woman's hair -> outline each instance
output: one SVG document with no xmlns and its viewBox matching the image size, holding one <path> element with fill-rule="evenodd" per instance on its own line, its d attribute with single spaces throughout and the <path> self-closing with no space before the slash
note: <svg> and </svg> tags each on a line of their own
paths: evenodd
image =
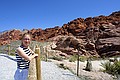
<svg viewBox="0 0 120 80">
<path fill-rule="evenodd" d="M 29 35 L 32 40 L 32 35 L 29 33 L 24 33 L 20 39 L 21 40 L 27 35 Z"/>
</svg>

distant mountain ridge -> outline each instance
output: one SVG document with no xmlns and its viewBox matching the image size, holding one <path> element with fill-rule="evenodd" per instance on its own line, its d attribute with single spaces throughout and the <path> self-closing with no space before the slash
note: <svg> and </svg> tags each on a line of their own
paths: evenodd
<svg viewBox="0 0 120 80">
<path fill-rule="evenodd" d="M 84 47 L 85 45 L 85 49 L 83 49 L 87 51 L 89 50 L 94 51 L 89 54 L 91 55 L 95 53 L 96 54 L 98 53 L 100 55 L 107 55 L 111 53 L 112 52 L 114 52 L 114 54 L 119 54 L 120 48 L 119 49 L 120 45 L 120 11 L 115 11 L 117 12 L 114 12 L 108 16 L 104 16 L 102 15 L 95 17 L 89 17 L 85 19 L 81 18 L 78 18 L 71 21 L 66 24 L 62 24 L 64 25 L 62 27 L 56 26 L 53 28 L 47 28 L 44 30 L 40 29 L 42 28 L 27 30 L 22 31 L 18 30 L 15 30 L 7 31 L 1 34 L 0 37 L 0 45 L 4 45 L 10 43 L 10 41 L 12 41 L 19 40 L 22 34 L 26 32 L 28 32 L 32 34 L 33 35 L 33 39 L 31 40 L 35 40 L 40 42 L 43 41 L 59 41 L 59 38 L 55 39 L 55 37 L 60 36 L 72 36 L 78 38 L 76 39 L 81 39 L 85 42 Z M 93 49 L 91 44 L 92 42 L 95 46 L 95 49 Z M 89 45 L 89 49 L 87 48 Z M 87 43 L 90 42 L 90 44 Z M 90 47 L 91 45 L 91 49 Z M 119 52 L 116 52 L 117 51 Z"/>
<path fill-rule="evenodd" d="M 10 30 L 3 30 L 5 31 L 1 31 L 0 34 L 6 32 Z"/>
</svg>

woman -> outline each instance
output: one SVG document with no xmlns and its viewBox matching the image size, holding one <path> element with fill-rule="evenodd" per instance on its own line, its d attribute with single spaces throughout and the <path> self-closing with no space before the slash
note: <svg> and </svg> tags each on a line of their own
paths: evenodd
<svg viewBox="0 0 120 80">
<path fill-rule="evenodd" d="M 16 60 L 17 58 L 17 69 L 14 76 L 14 80 L 27 80 L 28 74 L 29 64 L 32 59 L 38 56 L 38 54 L 34 54 L 34 52 L 30 49 L 29 45 L 30 45 L 31 38 L 30 34 L 26 33 L 24 34 L 23 34 L 21 42 L 21 44 L 17 49 Z"/>
</svg>

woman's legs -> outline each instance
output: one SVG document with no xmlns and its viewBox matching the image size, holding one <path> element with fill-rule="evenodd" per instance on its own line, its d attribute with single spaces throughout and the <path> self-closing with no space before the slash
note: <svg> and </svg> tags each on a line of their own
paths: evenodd
<svg viewBox="0 0 120 80">
<path fill-rule="evenodd" d="M 28 74 L 28 69 L 17 69 L 14 76 L 14 80 L 27 80 Z"/>
</svg>

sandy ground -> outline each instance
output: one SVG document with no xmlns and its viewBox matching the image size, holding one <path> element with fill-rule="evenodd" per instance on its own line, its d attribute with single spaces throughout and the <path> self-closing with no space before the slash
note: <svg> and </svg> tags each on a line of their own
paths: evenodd
<svg viewBox="0 0 120 80">
<path fill-rule="evenodd" d="M 58 67 L 55 63 L 51 62 L 49 62 L 41 61 L 41 73 L 42 77 L 41 75 L 42 80 L 82 80 L 77 76 L 73 74 L 73 73 L 68 70 L 64 70 L 64 69 Z M 17 65 L 15 56 L 11 56 L 4 54 L 0 54 L 0 80 L 14 80 L 14 75 L 16 68 L 17 70 Z M 36 72 L 32 71 L 33 73 L 31 74 L 34 74 L 29 76 L 31 76 L 29 80 L 34 80 L 32 79 L 31 78 Z"/>
<path fill-rule="evenodd" d="M 102 61 L 92 61 L 92 70 L 91 72 L 83 70 L 83 68 L 84 70 L 86 66 L 86 62 L 80 62 L 79 69 L 80 67 L 79 71 L 79 75 L 80 77 L 83 76 L 89 77 L 90 79 L 83 79 L 84 80 L 88 80 L 92 79 L 93 80 L 116 80 L 114 79 L 113 78 L 113 76 L 106 73 L 104 73 L 100 70 L 103 69 L 101 65 L 100 67 L 101 63 L 101 62 L 105 62 L 101 60 Z M 1 74 L 0 79 L 3 80 L 13 80 L 13 76 L 16 69 L 16 62 L 14 58 L 14 57 L 11 56 L 11 57 L 4 55 L 0 55 L 0 62 L 1 60 L 0 67 L 1 65 L 0 72 L 0 76 Z M 70 62 L 67 60 L 62 61 L 50 60 L 56 64 L 61 64 L 62 62 L 65 66 L 69 67 L 69 68 L 72 72 L 76 74 L 77 70 L 76 71 L 77 67 L 77 62 Z M 118 80 L 120 80 L 120 79 L 115 79 Z M 48 69 L 47 67 L 46 71 Z M 48 66 L 51 64 L 47 65 Z M 43 79 L 46 80 L 48 79 Z M 57 71 L 56 73 L 58 73 Z"/>
<path fill-rule="evenodd" d="M 86 61 L 84 62 L 78 62 L 80 63 L 79 66 L 79 76 L 84 76 L 88 77 L 93 80 L 116 80 L 112 78 L 114 77 L 113 76 L 109 74 L 105 73 L 101 71 L 101 70 L 105 69 L 101 66 L 100 66 L 102 62 L 106 62 L 102 60 L 99 61 L 91 61 L 92 63 L 92 71 L 88 72 L 90 71 L 86 71 L 84 70 L 86 66 L 87 61 L 86 63 Z M 70 70 L 72 70 L 72 72 L 76 74 L 77 72 L 77 62 L 69 62 L 68 60 L 60 61 L 52 60 L 54 63 L 59 64 L 63 63 L 65 66 L 69 67 Z"/>
</svg>

